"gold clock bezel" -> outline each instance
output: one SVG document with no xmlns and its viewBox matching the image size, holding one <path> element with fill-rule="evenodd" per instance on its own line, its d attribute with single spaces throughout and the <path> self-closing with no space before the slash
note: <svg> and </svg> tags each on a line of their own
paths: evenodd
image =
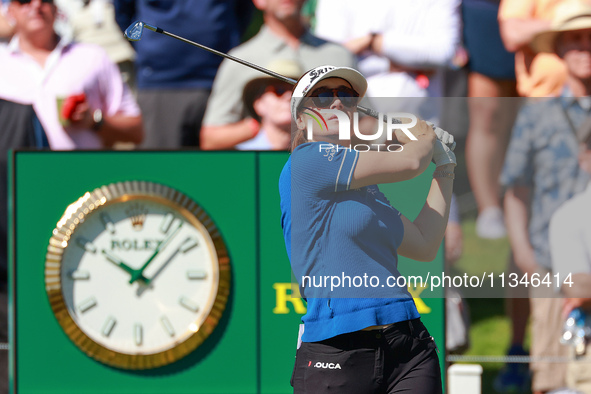
<svg viewBox="0 0 591 394">
<path fill-rule="evenodd" d="M 200 346 L 216 327 L 225 309 L 230 292 L 231 274 L 230 260 L 226 246 L 219 231 L 212 220 L 202 208 L 186 195 L 170 187 L 150 181 L 127 181 L 109 184 L 86 193 L 75 202 L 69 205 L 54 230 L 49 242 L 45 265 L 45 286 L 51 308 L 62 329 L 74 344 L 89 356 L 105 364 L 119 368 L 136 370 L 158 368 L 175 362 L 183 358 Z M 217 293 L 212 307 L 204 321 L 192 335 L 168 349 L 161 352 L 149 354 L 134 354 L 122 353 L 108 348 L 94 341 L 78 326 L 68 310 L 61 288 L 61 273 L 62 257 L 77 228 L 94 212 L 105 206 L 135 199 L 149 199 L 167 205 L 178 212 L 198 229 L 204 228 L 211 238 L 218 261 L 219 276 Z"/>
</svg>

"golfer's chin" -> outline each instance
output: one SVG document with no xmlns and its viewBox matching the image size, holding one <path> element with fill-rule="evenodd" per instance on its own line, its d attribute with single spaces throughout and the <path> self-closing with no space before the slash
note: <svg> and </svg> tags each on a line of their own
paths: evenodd
<svg viewBox="0 0 591 394">
<path fill-rule="evenodd" d="M 315 134 L 314 137 L 313 141 L 316 142 L 324 142 L 334 144 L 340 144 L 339 136 L 337 130 L 337 132 L 333 134 L 321 133 Z"/>
<path fill-rule="evenodd" d="M 332 139 L 337 140 L 339 139 L 339 127 L 338 123 L 336 124 L 332 124 L 328 121 L 327 124 L 328 128 L 326 129 L 319 130 L 318 133 L 315 129 L 314 134 L 314 135 L 318 135 L 319 137 Z"/>
<path fill-rule="evenodd" d="M 331 118 L 326 119 L 326 123 L 328 127 L 329 131 L 331 129 L 336 129 L 338 130 L 340 124 L 339 121 L 338 117 L 334 116 L 329 117 Z"/>
</svg>

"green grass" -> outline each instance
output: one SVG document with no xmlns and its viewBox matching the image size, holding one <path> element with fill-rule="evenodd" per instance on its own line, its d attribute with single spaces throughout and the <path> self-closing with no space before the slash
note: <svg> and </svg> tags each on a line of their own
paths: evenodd
<svg viewBox="0 0 591 394">
<path fill-rule="evenodd" d="M 470 311 L 471 324 L 470 329 L 470 348 L 462 354 L 474 356 L 504 356 L 511 342 L 511 328 L 509 319 L 505 313 L 505 298 L 468 298 L 467 301 Z M 464 237 L 464 249 L 462 257 L 453 267 L 453 274 L 482 275 L 483 271 L 499 273 L 504 271 L 506 266 L 510 248 L 507 239 L 495 240 L 484 240 L 477 237 L 475 233 L 475 219 L 468 219 L 463 221 L 462 226 Z M 492 387 L 493 381 L 499 371 L 503 367 L 503 363 L 482 363 L 483 370 L 482 383 L 482 394 L 488 394 L 497 393 Z M 526 334 L 526 348 L 529 340 Z"/>
<path fill-rule="evenodd" d="M 460 271 L 473 275 L 481 274 L 483 271 L 499 273 L 505 270 L 510 250 L 509 243 L 506 238 L 497 240 L 487 240 L 478 238 L 475 233 L 475 221 L 471 219 L 462 222 L 462 228 L 464 236 L 464 243 L 463 254 L 459 261 L 455 263 L 454 268 Z"/>
</svg>

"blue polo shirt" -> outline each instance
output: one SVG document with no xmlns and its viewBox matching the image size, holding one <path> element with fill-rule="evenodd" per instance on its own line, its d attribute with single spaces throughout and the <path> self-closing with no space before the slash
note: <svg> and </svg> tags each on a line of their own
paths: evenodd
<svg viewBox="0 0 591 394">
<path fill-rule="evenodd" d="M 376 185 L 354 189 L 349 188 L 359 156 L 358 152 L 334 145 L 316 142 L 299 145 L 293 152 L 281 174 L 279 184 L 284 237 L 293 272 L 298 282 L 303 297 L 307 299 L 308 309 L 302 320 L 306 328 L 301 339 L 306 342 L 314 342 L 375 325 L 384 325 L 420 317 L 406 287 L 397 287 L 393 280 L 400 276 L 397 267 L 397 249 L 402 241 L 404 232 L 400 214 L 380 191 Z"/>
</svg>

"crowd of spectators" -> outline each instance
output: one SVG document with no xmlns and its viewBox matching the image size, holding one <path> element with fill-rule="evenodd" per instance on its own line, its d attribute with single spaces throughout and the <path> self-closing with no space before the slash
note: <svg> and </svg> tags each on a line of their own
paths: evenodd
<svg viewBox="0 0 591 394">
<path fill-rule="evenodd" d="M 0 9 L 0 181 L 5 193 L 7 150 L 22 147 L 58 150 L 107 149 L 289 150 L 292 126 L 290 112 L 291 85 L 166 36 L 149 32 L 132 45 L 123 38 L 122 31 L 137 19 L 295 79 L 313 67 L 325 64 L 357 68 L 367 77 L 369 102 L 377 110 L 415 113 L 437 123 L 447 109 L 444 92 L 461 91 L 467 100 L 455 117 L 469 119 L 467 135 L 455 134 L 476 207 L 476 234 L 485 239 L 509 238 L 512 256 L 497 256 L 519 274 L 564 272 L 566 266 L 580 274 L 581 282 L 589 281 L 589 224 L 576 213 L 588 210 L 590 157 L 591 76 L 591 4 L 586 0 L 365 0 L 230 0 L 143 1 L 139 0 L 3 0 Z M 567 293 L 567 305 L 554 294 L 530 293 L 528 298 L 507 300 L 512 329 L 510 355 L 526 355 L 523 344 L 531 306 L 532 356 L 568 356 L 568 349 L 557 343 L 565 313 L 574 307 L 589 308 L 591 295 L 582 290 Z M 532 362 L 531 389 L 536 394 L 567 387 L 591 392 L 575 366 Z M 1 195 L 0 206 L 0 342 L 6 342 L 6 197 Z M 529 373 L 517 365 L 507 365 L 494 383 L 498 391 L 521 389 L 530 384 Z M 461 254 L 462 236 L 459 213 L 448 230 L 447 261 L 457 260 Z M 572 230 L 586 241 L 568 247 Z M 446 70 L 461 71 L 462 78 L 446 79 Z M 0 351 L 0 369 L 6 368 L 6 352 Z"/>
</svg>

